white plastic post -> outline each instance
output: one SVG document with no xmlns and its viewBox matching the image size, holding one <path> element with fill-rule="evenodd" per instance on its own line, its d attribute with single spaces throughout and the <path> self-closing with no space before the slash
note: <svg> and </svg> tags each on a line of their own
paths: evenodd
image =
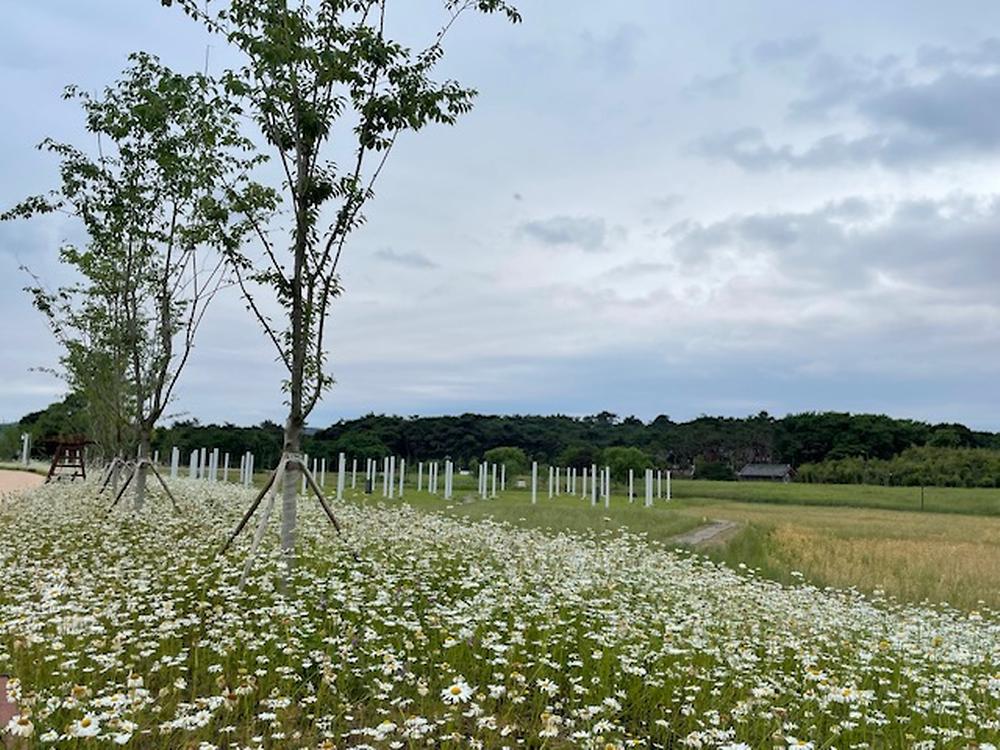
<svg viewBox="0 0 1000 750">
<path fill-rule="evenodd" d="M 389 459 L 388 491 L 388 497 L 392 500 L 395 496 L 395 482 L 396 462 L 396 458 L 393 454 Z"/>
<path fill-rule="evenodd" d="M 198 462 L 199 452 L 196 450 L 191 453 L 189 463 L 189 479 L 196 479 L 198 475 Z"/>
<path fill-rule="evenodd" d="M 356 487 L 357 463 L 357 459 L 353 457 L 352 462 L 352 473 L 351 486 L 352 490 L 357 488 Z"/>
<path fill-rule="evenodd" d="M 337 500 L 341 500 L 343 499 L 346 480 L 346 455 L 341 451 L 338 458 L 337 485 Z"/>
<path fill-rule="evenodd" d="M 606 509 L 610 507 L 610 484 L 611 478 L 610 471 L 610 467 L 605 467 L 604 474 L 605 472 L 605 478 L 604 485 L 605 489 L 604 502 Z"/>
<path fill-rule="evenodd" d="M 383 497 L 388 497 L 388 466 L 389 464 L 388 457 L 383 457 L 383 479 L 382 483 L 383 487 Z"/>
<path fill-rule="evenodd" d="M 223 482 L 228 483 L 228 479 L 230 459 L 229 453 L 228 452 L 224 454 Z"/>
<path fill-rule="evenodd" d="M 159 451 L 157 450 L 155 451 L 154 452 L 153 461 L 154 465 L 159 466 Z"/>
<path fill-rule="evenodd" d="M 587 469 L 585 466 L 582 470 L 582 492 L 581 496 L 586 499 L 587 493 Z"/>
<path fill-rule="evenodd" d="M 198 471 L 198 479 L 207 479 L 208 458 L 207 449 L 202 447 L 199 454 Z"/>
<path fill-rule="evenodd" d="M 548 487 L 548 498 L 552 500 L 554 491 L 553 485 L 554 469 L 550 464 L 549 468 Z"/>
<path fill-rule="evenodd" d="M 212 452 L 211 463 L 211 481 L 218 481 L 218 475 L 220 452 L 218 448 L 214 448 Z"/>
<path fill-rule="evenodd" d="M 498 478 L 498 465 L 494 463 L 492 466 L 491 495 L 493 499 L 497 497 Z"/>
<path fill-rule="evenodd" d="M 320 469 L 320 486 L 325 489 L 326 481 L 326 459 L 324 456 L 321 460 Z"/>
<path fill-rule="evenodd" d="M 30 433 L 22 433 L 21 438 L 22 443 L 21 460 L 21 464 L 26 467 L 30 464 L 30 448 L 31 438 Z"/>
<path fill-rule="evenodd" d="M 532 463 L 531 486 L 531 501 L 533 505 L 537 503 L 537 491 L 538 469 L 537 461 Z"/>
<path fill-rule="evenodd" d="M 178 447 L 174 446 L 171 451 L 171 470 L 170 474 L 172 480 L 178 478 L 179 468 L 180 452 Z"/>
<path fill-rule="evenodd" d="M 556 486 L 555 493 L 557 497 L 561 494 L 560 475 L 560 467 L 555 467 L 555 488 Z"/>
<path fill-rule="evenodd" d="M 502 464 L 500 468 L 500 492 L 506 492 L 506 465 Z"/>
<path fill-rule="evenodd" d="M 653 503 L 653 469 L 647 469 L 645 473 L 645 507 L 652 507 Z"/>
<path fill-rule="evenodd" d="M 662 470 L 657 470 L 657 499 L 662 499 L 663 493 Z"/>
<path fill-rule="evenodd" d="M 405 458 L 400 458 L 399 475 L 399 481 L 398 494 L 400 498 L 403 498 L 404 493 L 405 471 Z"/>
<path fill-rule="evenodd" d="M 630 505 L 633 501 L 634 489 L 634 469 L 629 469 L 628 476 L 628 492 L 629 498 L 628 498 Z"/>
<path fill-rule="evenodd" d="M 671 483 L 671 470 L 667 470 L 666 475 L 666 500 L 672 500 Z"/>
<path fill-rule="evenodd" d="M 598 481 L 596 464 L 592 464 L 590 472 L 591 480 L 591 505 L 596 507 L 597 501 Z"/>
</svg>

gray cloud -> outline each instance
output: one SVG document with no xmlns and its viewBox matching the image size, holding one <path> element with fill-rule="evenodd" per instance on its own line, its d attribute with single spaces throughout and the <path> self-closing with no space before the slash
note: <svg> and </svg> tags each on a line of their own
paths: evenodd
<svg viewBox="0 0 1000 750">
<path fill-rule="evenodd" d="M 329 344 L 337 386 L 310 420 L 314 426 L 372 410 L 429 413 L 481 410 L 590 413 L 607 407 L 619 413 L 694 415 L 701 411 L 869 408 L 909 416 L 934 415 L 998 428 L 991 388 L 1000 372 L 1000 306 L 995 289 L 999 236 L 994 199 L 953 194 L 981 189 L 989 170 L 967 158 L 989 154 L 993 123 L 971 104 L 995 101 L 991 78 L 1000 74 L 1000 42 L 955 45 L 971 28 L 998 28 L 1000 5 L 982 0 L 960 0 L 943 11 L 927 2 L 825 3 L 802 13 L 800 0 L 777 0 L 766 9 L 738 0 L 715 3 L 589 3 L 555 0 L 535 5 L 519 27 L 479 20 L 457 27 L 439 73 L 480 90 L 474 111 L 454 128 L 433 128 L 400 142 L 342 268 L 346 293 L 335 303 Z M 15 102 L 1 124 L 0 206 L 57 185 L 56 165 L 33 147 L 44 134 L 89 147 L 76 109 L 59 98 L 68 81 L 94 91 L 114 79 L 130 50 L 147 48 L 181 71 L 200 70 L 208 42 L 213 72 L 228 62 L 223 46 L 157 3 L 52 1 L 10 4 L 0 36 L 0 83 Z M 173 410 L 208 420 L 282 419 L 281 367 L 232 289 L 211 309 Z M 53 284 L 62 280 L 55 249 L 73 233 L 57 216 L 50 224 L 0 227 L 0 318 L 7 325 L 0 367 L 0 421 L 46 405 L 59 383 L 28 368 L 56 363 L 59 354 L 41 316 L 31 308 L 17 265 L 27 263 Z M 394 23 L 417 43 L 436 22 L 426 11 L 404 2 Z M 719 130 L 715 154 L 727 166 L 682 157 L 684 144 Z M 909 172 L 868 174 L 872 163 L 913 168 Z M 798 172 L 781 180 L 763 170 L 777 167 Z M 846 165 L 853 169 L 827 176 L 818 169 Z M 746 164 L 745 174 L 732 175 L 734 159 Z M 871 190 L 882 196 L 842 197 Z"/>
<path fill-rule="evenodd" d="M 582 54 L 585 64 L 594 65 L 610 75 L 629 73 L 635 68 L 638 46 L 643 34 L 640 28 L 632 24 L 622 24 L 610 32 L 597 35 L 589 31 L 581 34 Z"/>
<path fill-rule="evenodd" d="M 730 99 L 736 97 L 740 92 L 744 74 L 743 69 L 737 69 L 729 72 L 713 76 L 697 75 L 684 87 L 684 93 L 690 97 L 706 97 L 722 99 Z"/>
<path fill-rule="evenodd" d="M 608 236 L 608 229 L 604 220 L 597 217 L 584 217 L 557 216 L 546 219 L 533 220 L 522 223 L 519 228 L 520 232 L 544 244 L 552 246 L 571 246 L 590 252 L 597 252 L 605 249 Z"/>
<path fill-rule="evenodd" d="M 381 261 L 410 268 L 419 269 L 430 269 L 437 268 L 438 264 L 434 262 L 422 254 L 414 252 L 398 252 L 390 248 L 387 248 L 378 250 L 374 253 L 374 257 Z"/>
<path fill-rule="evenodd" d="M 809 285 L 809 295 L 826 288 L 832 295 L 846 289 L 869 289 L 890 279 L 897 283 L 936 291 L 941 294 L 982 298 L 1000 277 L 1000 196 L 980 197 L 957 194 L 943 199 L 912 199 L 898 201 L 855 197 L 826 204 L 812 211 L 764 213 L 737 216 L 713 223 L 688 222 L 676 225 L 669 232 L 675 257 L 687 264 L 706 264 L 719 256 L 768 259 L 784 273 Z"/>
<path fill-rule="evenodd" d="M 757 62 L 764 63 L 786 62 L 793 60 L 800 60 L 813 54 L 819 48 L 819 38 L 815 35 L 808 35 L 766 40 L 756 45 L 753 50 L 753 57 Z"/>
<path fill-rule="evenodd" d="M 875 164 L 890 168 L 906 168 L 934 163 L 946 158 L 966 158 L 995 151 L 1000 144 L 1000 118 L 996 117 L 994 103 L 1000 99 L 1000 41 L 989 39 L 967 53 L 943 47 L 920 48 L 915 66 L 904 67 L 899 56 L 842 58 L 827 54 L 816 55 L 803 82 L 803 93 L 788 104 L 789 122 L 804 120 L 838 121 L 857 133 L 836 132 L 814 139 L 808 146 L 774 145 L 759 127 L 744 127 L 705 136 L 694 143 L 695 152 L 735 163 L 742 168 L 753 171 L 784 167 L 794 169 L 822 169 Z M 811 49 L 805 43 L 767 46 L 767 55 L 791 54 Z"/>
</svg>

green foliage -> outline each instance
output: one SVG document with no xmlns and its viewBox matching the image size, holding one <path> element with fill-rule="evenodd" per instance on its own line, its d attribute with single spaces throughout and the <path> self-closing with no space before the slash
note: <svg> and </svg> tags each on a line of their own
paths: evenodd
<svg viewBox="0 0 1000 750">
<path fill-rule="evenodd" d="M 274 243 L 269 232 L 273 211 L 249 211 L 261 253 L 233 251 L 230 258 L 248 305 L 274 345 L 288 375 L 284 385 L 290 395 L 286 440 L 294 451 L 306 419 L 333 381 L 326 371 L 325 328 L 331 303 L 341 292 L 338 267 L 348 236 L 365 222 L 363 209 L 374 194 L 374 186 L 399 135 L 435 123 L 452 124 L 471 108 L 476 92 L 452 80 L 436 81 L 431 76 L 442 58 L 444 37 L 464 12 L 503 13 L 512 23 L 521 20 L 515 8 L 500 0 L 447 0 L 441 28 L 423 49 L 412 49 L 387 35 L 386 2 L 347 0 L 309 0 L 291 5 L 283 0 L 231 0 L 216 12 L 200 0 L 177 0 L 183 11 L 223 38 L 242 55 L 242 66 L 225 72 L 223 81 L 231 102 L 251 119 L 283 170 L 280 191 L 288 217 L 288 243 Z M 255 297 L 263 288 L 272 292 L 285 314 L 279 323 L 265 315 Z M 335 128 L 338 135 L 336 159 L 332 139 Z M 280 247 L 288 247 L 290 258 L 282 259 Z"/>
<path fill-rule="evenodd" d="M 564 467 L 576 468 L 577 470 L 590 469 L 593 465 L 601 462 L 601 449 L 589 444 L 578 443 L 569 446 L 561 451 L 555 459 L 556 465 Z"/>
<path fill-rule="evenodd" d="M 494 464 L 501 464 L 505 465 L 508 476 L 512 476 L 524 475 L 529 471 L 530 463 L 527 455 L 524 450 L 518 447 L 503 446 L 487 450 L 484 455 L 484 459 L 487 463 Z"/>
<path fill-rule="evenodd" d="M 19 455 L 21 444 L 20 439 L 21 431 L 16 424 L 5 424 L 0 426 L 0 461 L 13 460 Z"/>
<path fill-rule="evenodd" d="M 93 436 L 108 453 L 132 452 L 137 438 L 146 439 L 171 398 L 206 306 L 224 279 L 221 262 L 206 253 L 216 248 L 232 252 L 251 225 L 233 211 L 253 202 L 269 205 L 268 194 L 250 183 L 246 174 L 260 159 L 246 155 L 251 143 L 239 134 L 238 113 L 217 85 L 202 75 L 184 76 L 171 71 L 147 54 L 135 54 L 120 80 L 97 96 L 69 86 L 64 96 L 81 104 L 91 142 L 98 143 L 95 154 L 47 138 L 40 147 L 59 157 L 61 186 L 46 196 L 31 197 L 0 216 L 4 220 L 27 218 L 59 210 L 80 222 L 88 240 L 83 247 L 63 246 L 60 259 L 77 273 L 77 282 L 50 292 L 37 278 L 29 291 L 64 349 L 60 362 L 68 385 L 86 399 Z"/>
<path fill-rule="evenodd" d="M 912 447 L 889 459 L 841 458 L 803 465 L 798 469 L 797 481 L 806 483 L 865 484 L 879 484 L 897 486 L 1000 487 L 1000 450 L 927 446 Z M 943 432 L 954 435 L 953 430 L 934 433 L 939 435 Z"/>
<path fill-rule="evenodd" d="M 51 404 L 43 410 L 32 412 L 22 417 L 14 430 L 17 434 L 19 441 L 21 432 L 29 432 L 33 446 L 40 449 L 46 441 L 61 436 L 87 433 L 88 422 L 88 411 L 85 399 L 80 394 L 70 394 L 60 401 Z"/>
<path fill-rule="evenodd" d="M 601 456 L 601 464 L 610 468 L 613 479 L 620 481 L 626 481 L 630 470 L 638 476 L 648 468 L 652 468 L 653 464 L 652 460 L 646 452 L 638 448 L 616 446 L 605 449 Z"/>
<path fill-rule="evenodd" d="M 720 461 L 711 461 L 700 457 L 695 460 L 694 471 L 694 478 L 699 479 L 715 481 L 735 481 L 736 475 L 732 467 L 725 463 Z"/>
</svg>

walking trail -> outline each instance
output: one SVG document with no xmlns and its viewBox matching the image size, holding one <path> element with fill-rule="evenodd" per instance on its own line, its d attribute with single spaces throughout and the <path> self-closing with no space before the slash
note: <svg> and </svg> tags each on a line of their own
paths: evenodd
<svg viewBox="0 0 1000 750">
<path fill-rule="evenodd" d="M 45 477 L 38 474 L 25 471 L 9 470 L 0 470 L 0 493 L 10 491 L 14 491 L 36 487 L 44 483 Z"/>
<path fill-rule="evenodd" d="M 670 542 L 674 544 L 697 548 L 720 544 L 727 540 L 742 525 L 737 522 L 729 520 L 714 520 L 707 524 L 671 538 Z"/>
</svg>

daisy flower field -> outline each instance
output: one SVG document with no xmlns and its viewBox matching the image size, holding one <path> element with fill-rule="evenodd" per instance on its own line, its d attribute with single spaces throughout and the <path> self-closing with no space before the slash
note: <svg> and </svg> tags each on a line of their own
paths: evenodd
<svg viewBox="0 0 1000 750">
<path fill-rule="evenodd" d="M 238 585 L 252 536 L 246 533 L 223 557 L 216 554 L 252 496 L 234 485 L 178 481 L 184 514 L 174 513 L 164 499 L 153 498 L 142 512 L 106 512 L 94 485 L 49 486 L 4 498 L 0 507 L 0 664 L 6 700 L 16 711 L 0 733 L 12 747 L 251 748 L 824 748 L 993 748 L 1000 733 L 1000 615 L 903 604 L 851 591 L 780 585 L 620 531 L 560 534 L 418 512 L 403 505 L 336 505 L 346 536 L 337 537 L 313 501 L 301 501 L 299 555 L 294 569 L 282 570 L 274 521 L 243 590 Z"/>
</svg>

